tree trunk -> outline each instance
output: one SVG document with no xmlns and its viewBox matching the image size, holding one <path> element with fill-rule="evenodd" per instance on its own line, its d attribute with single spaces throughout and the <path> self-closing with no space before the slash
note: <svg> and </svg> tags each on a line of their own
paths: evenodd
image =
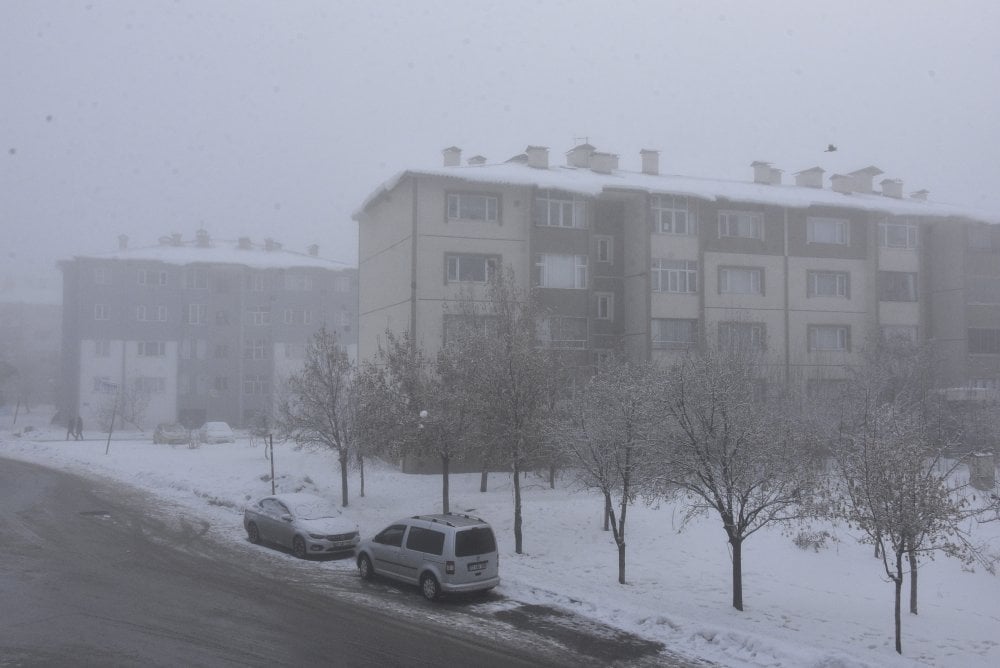
<svg viewBox="0 0 1000 668">
<path fill-rule="evenodd" d="M 603 531 L 610 531 L 610 525 L 611 505 L 609 500 L 605 498 L 604 510 Z"/>
<path fill-rule="evenodd" d="M 359 455 L 358 460 L 360 476 L 360 497 L 363 498 L 365 497 L 365 477 L 364 460 L 363 456 Z"/>
<path fill-rule="evenodd" d="M 893 578 L 895 595 L 894 600 L 895 649 L 899 655 L 902 653 L 901 646 L 901 594 L 903 582 L 902 551 L 897 550 L 896 555 L 896 574 Z"/>
<path fill-rule="evenodd" d="M 442 470 L 442 513 L 450 513 L 449 498 L 449 481 L 450 457 L 446 454 L 441 454 Z"/>
<path fill-rule="evenodd" d="M 346 449 L 341 450 L 339 458 L 340 462 L 342 490 L 342 507 L 348 507 L 348 459 Z"/>
<path fill-rule="evenodd" d="M 626 546 L 624 540 L 620 539 L 618 543 L 618 582 L 623 585 L 626 583 L 625 578 L 626 552 Z"/>
<path fill-rule="evenodd" d="M 732 548 L 732 604 L 735 609 L 743 612 L 742 579 L 742 540 L 731 536 L 730 541 Z"/>
<path fill-rule="evenodd" d="M 917 602 L 918 566 L 917 557 L 915 551 L 911 548 L 908 553 L 910 572 L 910 613 L 915 615 L 918 614 Z"/>
<path fill-rule="evenodd" d="M 516 554 L 522 554 L 522 526 L 521 503 L 521 494 L 519 472 L 519 464 L 516 457 L 513 463 L 514 502 L 514 509 L 515 513 L 514 518 L 515 550 Z"/>
<path fill-rule="evenodd" d="M 549 477 L 550 489 L 555 489 L 556 469 L 555 464 L 550 464 L 549 471 Z"/>
<path fill-rule="evenodd" d="M 487 492 L 488 474 L 488 470 L 484 467 L 481 473 L 480 488 L 480 492 L 483 493 Z"/>
</svg>

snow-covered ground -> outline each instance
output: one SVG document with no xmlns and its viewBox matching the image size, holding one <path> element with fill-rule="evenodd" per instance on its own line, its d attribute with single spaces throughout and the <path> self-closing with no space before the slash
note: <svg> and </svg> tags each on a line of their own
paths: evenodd
<svg viewBox="0 0 1000 668">
<path fill-rule="evenodd" d="M 729 666 L 853 667 L 858 666 L 1000 666 L 1000 579 L 982 572 L 968 572 L 956 561 L 943 558 L 923 564 L 920 573 L 920 615 L 903 615 L 903 657 L 893 650 L 892 588 L 868 545 L 859 545 L 852 530 L 827 527 L 836 537 L 819 551 L 799 549 L 780 529 L 758 533 L 744 547 L 744 613 L 731 608 L 729 553 L 719 521 L 708 516 L 680 529 L 681 510 L 673 505 L 648 506 L 640 503 L 629 511 L 627 585 L 617 584 L 617 554 L 610 535 L 601 530 L 602 501 L 592 493 L 576 490 L 567 475 L 551 490 L 546 480 L 530 475 L 524 482 L 524 555 L 514 555 L 512 489 L 509 475 L 491 474 L 488 493 L 479 493 L 479 475 L 453 475 L 451 482 L 451 510 L 472 512 L 492 522 L 501 545 L 501 594 L 520 601 L 559 606 L 662 643 L 680 653 Z M 271 492 L 270 465 L 261 446 L 241 436 L 235 444 L 188 446 L 153 445 L 148 434 L 118 434 L 105 455 L 106 442 L 91 430 L 83 442 L 65 441 L 65 430 L 47 427 L 47 415 L 38 411 L 18 417 L 17 430 L 35 425 L 29 434 L 10 429 L 10 415 L 0 415 L 0 455 L 74 472 L 113 477 L 170 500 L 211 521 L 215 535 L 225 540 L 245 541 L 240 517 L 245 503 Z M 351 473 L 350 513 L 368 536 L 401 516 L 440 511 L 440 476 L 405 475 L 384 464 L 368 466 L 365 498 L 358 497 L 358 473 Z M 298 450 L 289 444 L 275 444 L 277 491 L 308 491 L 340 499 L 338 464 L 333 453 Z M 1000 527 L 994 523 L 977 529 L 1000 551 Z M 353 569 L 353 560 L 317 562 L 315 568 Z"/>
</svg>

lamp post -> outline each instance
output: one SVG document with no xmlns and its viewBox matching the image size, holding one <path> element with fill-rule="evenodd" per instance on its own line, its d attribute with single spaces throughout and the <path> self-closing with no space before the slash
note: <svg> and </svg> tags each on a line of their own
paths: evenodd
<svg viewBox="0 0 1000 668">
<path fill-rule="evenodd" d="M 449 470 L 450 458 L 448 453 L 439 448 L 439 454 L 441 459 L 442 473 L 442 513 L 450 513 L 449 498 Z M 430 438 L 427 435 L 426 426 L 431 426 L 433 422 L 428 411 L 425 409 L 418 412 L 419 417 L 418 428 L 422 439 Z M 426 450 L 427 441 L 422 441 L 423 449 Z"/>
</svg>

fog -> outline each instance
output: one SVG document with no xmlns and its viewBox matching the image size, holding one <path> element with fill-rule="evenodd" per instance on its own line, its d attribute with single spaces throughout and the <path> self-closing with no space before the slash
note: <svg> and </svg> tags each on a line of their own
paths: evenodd
<svg viewBox="0 0 1000 668">
<path fill-rule="evenodd" d="M 834 173 L 875 164 L 910 191 L 929 188 L 931 199 L 978 209 L 1000 220 L 998 90 L 1000 4 L 988 1 L 952 3 L 648 2 L 507 1 L 499 2 L 155 1 L 135 2 L 6 0 L 0 7 L 0 210 L 7 267 L 51 268 L 63 257 L 114 250 L 118 234 L 128 234 L 133 245 L 153 244 L 163 234 L 207 229 L 214 237 L 275 238 L 294 250 L 318 242 L 322 256 L 355 264 L 358 238 L 351 214 L 377 185 L 403 169 L 440 165 L 442 147 L 455 145 L 499 163 L 532 144 L 552 147 L 554 164 L 579 138 L 621 156 L 621 168 L 639 170 L 639 148 L 660 149 L 662 172 L 750 181 L 752 160 L 766 160 L 790 174 L 817 164 Z"/>
</svg>

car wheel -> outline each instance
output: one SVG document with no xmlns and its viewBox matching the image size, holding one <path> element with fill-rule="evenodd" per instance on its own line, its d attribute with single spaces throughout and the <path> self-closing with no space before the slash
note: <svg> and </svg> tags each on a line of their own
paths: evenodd
<svg viewBox="0 0 1000 668">
<path fill-rule="evenodd" d="M 247 527 L 248 539 L 252 544 L 256 544 L 260 543 L 260 535 L 258 527 L 253 521 Z"/>
<path fill-rule="evenodd" d="M 371 580 L 374 575 L 374 570 L 368 555 L 362 554 L 358 559 L 357 563 L 360 577 L 365 580 Z"/>
<path fill-rule="evenodd" d="M 298 558 L 303 559 L 307 558 L 307 553 L 305 541 L 299 536 L 296 536 L 293 541 L 292 553 Z"/>
<path fill-rule="evenodd" d="M 431 573 L 426 573 L 420 577 L 420 584 L 421 592 L 426 600 L 433 601 L 439 597 L 440 593 L 440 587 L 435 577 Z"/>
</svg>

